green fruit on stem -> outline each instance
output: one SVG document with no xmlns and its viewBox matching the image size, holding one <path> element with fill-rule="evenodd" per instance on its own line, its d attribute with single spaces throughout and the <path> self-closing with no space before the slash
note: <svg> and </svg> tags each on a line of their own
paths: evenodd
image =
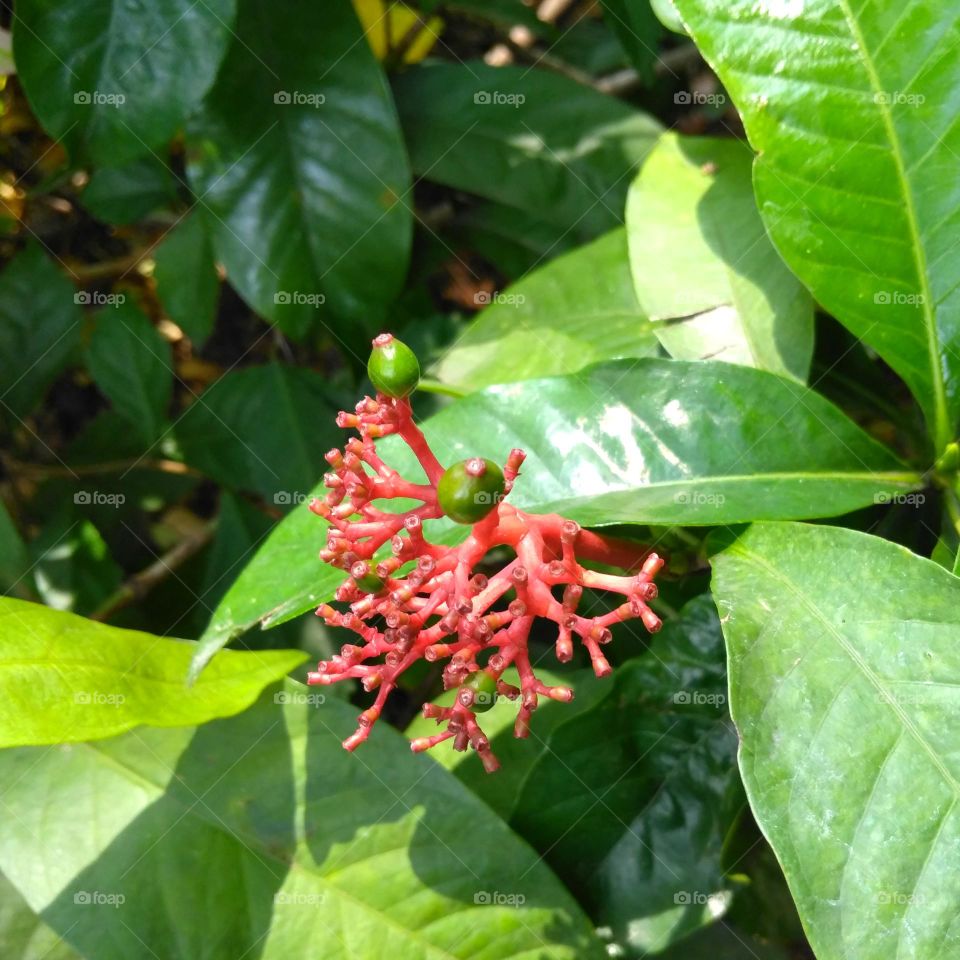
<svg viewBox="0 0 960 960">
<path fill-rule="evenodd" d="M 408 346 L 388 333 L 384 333 L 373 339 L 373 348 L 367 365 L 368 375 L 378 393 L 395 398 L 403 398 L 408 396 L 415 390 L 420 378 L 420 368 L 416 355 Z"/>
<path fill-rule="evenodd" d="M 485 670 L 480 670 L 472 676 L 465 685 L 475 693 L 472 706 L 473 712 L 480 713 L 488 711 L 495 705 L 497 699 L 496 680 Z"/>
<path fill-rule="evenodd" d="M 445 471 L 437 486 L 438 502 L 445 515 L 459 523 L 472 524 L 482 520 L 497 506 L 504 496 L 505 480 L 501 468 L 492 460 L 477 457 L 455 464 Z"/>
</svg>

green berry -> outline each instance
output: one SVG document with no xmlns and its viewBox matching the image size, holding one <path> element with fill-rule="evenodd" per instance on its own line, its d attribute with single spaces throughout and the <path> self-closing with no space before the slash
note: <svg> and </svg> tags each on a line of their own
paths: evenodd
<svg viewBox="0 0 960 960">
<path fill-rule="evenodd" d="M 472 708 L 475 713 L 482 713 L 488 711 L 495 705 L 497 699 L 496 680 L 485 670 L 480 670 L 467 681 L 466 686 L 474 692 L 474 697 Z"/>
<path fill-rule="evenodd" d="M 392 398 L 401 398 L 409 396 L 415 389 L 420 379 L 420 370 L 417 358 L 412 349 L 388 333 L 384 333 L 373 340 L 373 348 L 367 366 L 368 376 L 378 392 Z"/>
<path fill-rule="evenodd" d="M 373 573 L 369 573 L 355 580 L 357 586 L 362 592 L 370 594 L 378 594 L 384 589 L 385 583 L 384 579 Z"/>
<path fill-rule="evenodd" d="M 437 487 L 439 505 L 445 514 L 458 523 L 471 524 L 478 522 L 490 513 L 503 497 L 505 489 L 505 480 L 501 468 L 493 461 L 483 458 L 472 458 L 450 466 L 443 474 Z"/>
</svg>

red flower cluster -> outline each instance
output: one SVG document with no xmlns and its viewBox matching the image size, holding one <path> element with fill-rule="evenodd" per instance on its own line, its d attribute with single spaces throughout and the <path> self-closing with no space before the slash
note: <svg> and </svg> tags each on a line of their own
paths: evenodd
<svg viewBox="0 0 960 960">
<path fill-rule="evenodd" d="M 446 726 L 439 734 L 411 741 L 413 751 L 422 751 L 453 737 L 455 749 L 475 748 L 488 773 L 499 767 L 476 717 L 501 696 L 520 701 L 514 736 L 527 737 L 531 716 L 541 696 L 568 703 L 574 696 L 570 687 L 543 685 L 533 673 L 527 641 L 535 618 L 546 618 L 557 623 L 556 657 L 563 662 L 571 660 L 575 634 L 587 649 L 598 678 L 612 671 L 600 648 L 611 639 L 611 625 L 636 617 L 653 633 L 662 623 L 646 603 L 658 594 L 653 579 L 664 563 L 657 555 L 594 533 L 558 515 L 529 515 L 499 498 L 460 545 L 452 547 L 429 542 L 424 535 L 424 521 L 444 516 L 437 488 L 445 472 L 413 420 L 409 400 L 380 394 L 362 399 L 354 413 L 340 412 L 338 426 L 358 429 L 360 436 L 325 455 L 332 469 L 324 478 L 330 494 L 309 506 L 329 523 L 327 544 L 320 554 L 323 561 L 350 572 L 335 598 L 350 607 L 344 612 L 324 603 L 316 612 L 327 624 L 352 630 L 363 642 L 346 646 L 307 677 L 310 684 L 326 684 L 357 677 L 367 691 L 377 690 L 375 702 L 360 715 L 358 728 L 343 744 L 351 751 L 366 739 L 402 673 L 419 659 L 448 661 L 442 674 L 445 689 L 458 688 L 453 706 L 423 705 L 424 715 Z M 398 433 L 418 458 L 428 482 L 420 485 L 404 479 L 377 456 L 375 439 Z M 609 613 L 591 618 L 578 615 L 577 610 L 585 586 L 621 594 L 625 601 Z M 516 556 L 492 577 L 474 571 L 490 549 L 501 544 L 510 547 Z M 514 448 L 503 469 L 503 493 L 510 493 L 525 455 Z M 398 514 L 385 511 L 374 503 L 397 498 L 411 499 L 421 504 Z M 621 577 L 584 568 L 579 559 L 615 566 L 637 572 Z M 501 676 L 511 664 L 518 671 L 520 688 L 505 682 Z M 464 477 L 483 469 L 480 459 L 466 462 Z M 378 562 L 374 556 L 389 541 L 393 555 Z M 562 585 L 562 600 L 553 594 Z"/>
</svg>

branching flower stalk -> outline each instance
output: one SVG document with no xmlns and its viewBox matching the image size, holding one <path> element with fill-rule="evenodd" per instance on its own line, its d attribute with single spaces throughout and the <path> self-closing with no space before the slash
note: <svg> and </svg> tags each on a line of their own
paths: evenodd
<svg viewBox="0 0 960 960">
<path fill-rule="evenodd" d="M 330 684 L 354 677 L 377 698 L 360 716 L 357 729 L 342 745 L 351 751 L 366 740 L 403 672 L 418 660 L 445 661 L 443 687 L 458 690 L 452 707 L 424 704 L 423 713 L 444 728 L 437 734 L 412 740 L 411 748 L 419 753 L 451 738 L 456 750 L 475 749 L 488 773 L 500 766 L 477 719 L 501 696 L 519 702 L 514 735 L 525 738 L 540 697 L 569 703 L 575 694 L 567 686 L 547 686 L 538 679 L 529 660 L 528 641 L 536 617 L 557 624 L 556 657 L 563 663 L 572 659 L 575 637 L 585 646 L 598 678 L 612 671 L 602 651 L 615 624 L 638 617 L 650 632 L 658 631 L 662 622 L 647 604 L 658 594 L 654 579 L 664 561 L 654 553 L 583 529 L 575 522 L 555 514 L 531 515 L 504 501 L 517 479 L 525 456 L 521 449 L 511 450 L 502 469 L 491 461 L 476 457 L 444 469 L 413 420 L 409 397 L 420 375 L 413 352 L 387 333 L 375 339 L 369 371 L 378 393 L 359 402 L 354 413 L 340 412 L 337 425 L 360 432 L 343 449 L 325 454 L 332 471 L 324 477 L 329 494 L 310 503 L 311 510 L 328 521 L 328 539 L 320 559 L 350 574 L 334 595 L 345 611 L 323 603 L 316 612 L 328 625 L 351 629 L 362 642 L 347 645 L 307 677 L 310 684 Z M 428 483 L 415 483 L 402 477 L 377 455 L 376 440 L 397 433 L 418 459 Z M 445 516 L 472 526 L 469 535 L 458 547 L 431 543 L 424 534 L 424 522 Z M 622 601 L 614 610 L 592 618 L 577 613 L 585 587 L 621 595 Z M 515 556 L 491 577 L 475 571 L 494 547 L 509 547 Z M 637 571 L 619 576 L 587 569 L 581 560 Z M 376 504 L 402 498 L 418 504 L 401 512 L 388 512 Z M 518 671 L 520 687 L 505 682 L 502 675 L 511 665 Z M 388 542 L 393 556 L 377 561 L 377 555 Z"/>
</svg>

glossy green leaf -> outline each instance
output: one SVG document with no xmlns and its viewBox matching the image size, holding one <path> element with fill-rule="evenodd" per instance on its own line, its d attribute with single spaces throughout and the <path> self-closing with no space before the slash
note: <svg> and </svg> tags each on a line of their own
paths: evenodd
<svg viewBox="0 0 960 960">
<path fill-rule="evenodd" d="M 128 298 L 114 307 L 108 307 L 98 313 L 95 327 L 86 351 L 86 361 L 95 383 L 111 402 L 115 410 L 129 422 L 142 440 L 148 445 L 158 438 L 165 420 L 173 385 L 173 365 L 170 345 L 140 309 Z"/>
<path fill-rule="evenodd" d="M 225 652 L 189 690 L 183 682 L 194 645 L 144 633 L 115 628 L 36 604 L 0 597 L 0 747 L 71 742 L 112 736 L 138 725 L 177 726 L 200 723 L 240 711 L 253 702 L 266 685 L 277 680 L 307 658 L 301 651 Z"/>
<path fill-rule="evenodd" d="M 903 377 L 919 400 L 938 450 L 953 437 L 960 404 L 960 263 L 952 253 L 960 214 L 960 195 L 953 169 L 960 139 L 951 92 L 960 81 L 960 8 L 946 2 L 904 7 L 877 0 L 855 4 L 825 0 L 675 0 L 675 5 L 741 111 L 750 141 L 758 154 L 753 177 L 759 204 L 767 229 L 789 265 L 827 309 L 874 349 Z"/>
<path fill-rule="evenodd" d="M 60 373 L 78 344 L 82 315 L 75 299 L 78 295 L 73 286 L 37 244 L 30 244 L 9 263 L 0 276 L 0 403 L 5 416 L 24 417 L 39 403 L 53 379 Z"/>
<path fill-rule="evenodd" d="M 411 237 L 410 174 L 393 105 L 383 74 L 364 39 L 350 0 L 336 0 L 321 6 L 309 0 L 290 0 L 280 14 L 268 0 L 239 0 L 235 39 L 202 113 L 190 127 L 190 175 L 213 238 L 214 248 L 234 287 L 262 315 L 296 337 L 339 316 L 371 330 L 403 284 Z"/>
<path fill-rule="evenodd" d="M 650 0 L 650 6 L 659 21 L 671 31 L 684 35 L 688 33 L 679 14 L 676 9 L 672 0 Z"/>
<path fill-rule="evenodd" d="M 668 352 L 679 359 L 719 359 L 807 379 L 813 347 L 813 301 L 798 280 L 791 274 L 767 237 L 753 198 L 750 149 L 736 141 L 666 134 L 651 153 L 631 187 L 627 205 L 629 247 L 637 298 L 651 320 L 674 322 L 658 324 L 654 330 Z"/>
<path fill-rule="evenodd" d="M 110 165 L 142 155 L 169 140 L 212 83 L 229 38 L 234 14 L 234 0 L 152 0 L 148 3 L 88 0 L 82 3 L 64 3 L 59 0 L 24 0 L 17 4 L 14 26 L 14 54 L 19 76 L 32 108 L 47 130 L 73 152 Z"/>
<path fill-rule="evenodd" d="M 155 256 L 155 277 L 158 296 L 169 318 L 184 331 L 197 349 L 201 348 L 213 330 L 220 286 L 210 240 L 201 218 L 194 212 L 182 219 L 158 247 Z"/>
<path fill-rule="evenodd" d="M 558 511 L 590 526 L 624 523 L 703 525 L 725 524 L 756 518 L 792 518 L 841 514 L 875 502 L 877 497 L 915 488 L 921 480 L 816 393 L 786 378 L 731 364 L 644 359 L 605 363 L 576 375 L 492 387 L 451 404 L 423 425 L 429 440 L 443 463 L 480 455 L 502 462 L 512 447 L 522 446 L 529 454 L 521 477 L 509 497 L 513 504 L 536 512 Z M 303 506 L 277 528 L 224 597 L 205 636 L 218 646 L 259 622 L 280 623 L 330 597 L 344 573 L 322 565 L 315 555 L 325 541 L 324 524 Z M 417 477 L 407 450 L 389 439 L 379 449 L 401 471 Z M 464 532 L 433 521 L 429 533 L 462 539 Z"/>
<path fill-rule="evenodd" d="M 166 163 L 152 153 L 122 165 L 101 167 L 94 171 L 81 196 L 81 204 L 100 220 L 121 225 L 133 223 L 160 208 L 170 205 L 176 198 L 176 189 L 172 175 Z"/>
<path fill-rule="evenodd" d="M 291 683 L 240 716 L 192 730 L 143 730 L 115 739 L 58 751 L 17 750 L 0 753 L 5 810 L 18 826 L 0 836 L 0 864 L 42 919 L 81 951 L 102 960 L 147 960 L 176 956 L 234 960 L 245 955 L 274 960 L 315 953 L 327 960 L 387 956 L 400 960 L 512 960 L 599 960 L 606 954 L 574 900 L 528 846 L 453 777 L 427 758 L 411 754 L 402 738 L 385 726 L 356 754 L 345 753 L 339 742 L 355 725 L 355 709 L 336 701 Z M 97 830 L 77 830 L 77 821 L 97 823 Z"/>
<path fill-rule="evenodd" d="M 499 383 L 574 372 L 601 360 L 655 355 L 659 348 L 652 328 L 638 304 L 631 279 L 624 229 L 617 229 L 581 248 L 558 257 L 497 295 L 478 294 L 481 303 L 489 303 L 429 372 L 444 383 L 465 392 Z"/>
<path fill-rule="evenodd" d="M 0 873 L 0 943 L 3 947 L 5 960 L 81 960 L 83 959 L 31 910 L 12 884 Z"/>
<path fill-rule="evenodd" d="M 419 176 L 530 212 L 586 241 L 623 222 L 623 206 L 630 178 L 662 132 L 656 120 L 615 99 L 554 73 L 521 67 L 490 67 L 476 61 L 468 64 L 435 63 L 416 67 L 397 79 L 396 96 L 414 169 Z"/>
<path fill-rule="evenodd" d="M 540 852 L 606 934 L 614 956 L 641 956 L 657 952 L 724 912 L 731 895 L 720 864 L 725 838 L 744 802 L 736 766 L 737 739 L 726 708 L 726 677 L 723 641 L 712 600 L 702 595 L 686 607 L 678 620 L 668 621 L 647 652 L 617 669 L 612 677 L 597 681 L 590 670 L 561 675 L 556 681 L 574 687 L 574 704 L 546 703 L 536 712 L 529 739 L 515 740 L 511 728 L 517 705 L 501 702 L 481 721 L 502 766 L 496 777 L 486 775 L 474 754 L 456 754 L 448 742 L 437 747 L 438 759 L 467 757 L 456 765 L 455 774 Z M 508 718 L 501 731 L 491 730 L 485 718 L 496 713 Z M 434 723 L 419 721 L 416 736 L 435 732 Z"/>
<path fill-rule="evenodd" d="M 960 944 L 955 918 L 960 885 L 953 863 L 960 843 L 957 692 L 960 681 L 960 579 L 895 544 L 854 531 L 794 524 L 757 524 L 736 538 L 715 558 L 713 586 L 728 647 L 732 714 L 741 736 L 740 767 L 754 814 L 778 855 L 818 960 L 928 960 L 956 955 Z"/>
<path fill-rule="evenodd" d="M 229 372 L 205 390 L 177 423 L 175 432 L 186 461 L 229 488 L 258 492 L 273 506 L 283 510 L 303 501 L 325 467 L 324 454 L 339 433 L 333 423 L 337 408 L 324 378 L 310 370 L 273 363 Z"/>
</svg>

